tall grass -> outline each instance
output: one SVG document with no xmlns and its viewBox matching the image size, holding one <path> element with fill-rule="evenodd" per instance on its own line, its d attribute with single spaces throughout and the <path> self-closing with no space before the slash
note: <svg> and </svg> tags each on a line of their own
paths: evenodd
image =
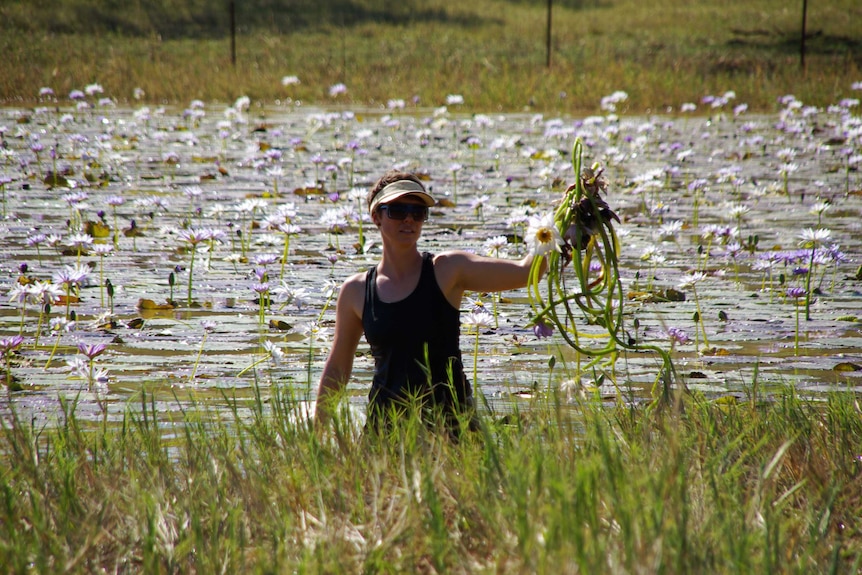
<svg viewBox="0 0 862 575">
<path fill-rule="evenodd" d="M 19 417 L 3 427 L 0 522 L 0 554 L 10 572 L 96 571 L 197 572 L 611 572 L 687 572 L 850 573 L 862 566 L 862 462 L 862 412 L 854 394 L 834 393 L 823 406 L 807 403 L 788 390 L 767 403 L 716 403 L 689 396 L 682 411 L 646 417 L 638 407 L 607 408 L 589 398 L 574 406 L 551 399 L 537 401 L 526 415 L 487 420 L 485 430 L 456 444 L 428 431 L 417 419 L 409 419 L 389 437 L 356 439 L 352 422 L 339 418 L 336 435 L 322 436 L 310 429 L 297 404 L 284 392 L 243 405 L 234 402 L 233 416 L 222 419 L 203 409 L 184 410 L 168 425 L 145 396 L 117 424 L 88 422 L 76 415 L 74 404 L 66 404 L 57 425 L 40 428 Z"/>
<path fill-rule="evenodd" d="M 189 14 L 162 1 L 163 16 L 148 15 L 142 29 L 130 30 L 115 23 L 120 16 L 129 20 L 129 9 L 111 11 L 98 3 L 64 0 L 55 8 L 15 1 L 2 9 L 11 24 L 0 41 L 5 57 L 0 63 L 0 103 L 35 103 L 41 87 L 48 86 L 64 101 L 69 91 L 99 81 L 107 95 L 127 103 L 135 88 L 143 88 L 148 102 L 185 104 L 191 100 L 230 101 L 243 94 L 265 104 L 288 99 L 329 104 L 328 87 L 342 81 L 349 91 L 337 101 L 379 106 L 396 97 L 430 106 L 444 104 L 447 94 L 463 94 L 466 109 L 485 111 L 541 110 L 584 113 L 596 111 L 600 98 L 619 89 L 629 93 L 628 112 L 660 112 L 706 95 L 732 91 L 754 111 L 774 111 L 776 94 L 792 93 L 805 103 L 824 106 L 847 96 L 862 67 L 858 22 L 862 20 L 862 8 L 852 0 L 809 3 L 806 70 L 801 69 L 799 59 L 800 8 L 779 0 L 755 0 L 743 3 L 669 0 L 660 7 L 633 0 L 610 2 L 557 2 L 553 14 L 552 66 L 546 67 L 545 37 L 547 18 L 546 3 L 484 0 L 469 3 L 433 0 L 398 3 L 373 0 L 351 3 L 352 17 L 345 19 L 346 12 L 300 9 L 286 12 L 284 3 L 272 2 L 256 16 L 241 14 L 236 67 L 231 66 L 230 42 L 223 15 L 225 3 L 197 2 L 193 7 L 210 15 L 214 21 L 183 25 Z M 285 88 L 279 80 L 286 75 L 298 75 L 302 84 Z M 299 13 L 310 15 L 302 24 L 294 21 Z M 82 12 L 95 16 L 78 25 Z"/>
</svg>

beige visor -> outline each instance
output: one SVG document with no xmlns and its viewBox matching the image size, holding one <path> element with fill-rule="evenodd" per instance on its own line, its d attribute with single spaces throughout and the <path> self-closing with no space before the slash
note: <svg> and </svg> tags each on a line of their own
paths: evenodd
<svg viewBox="0 0 862 575">
<path fill-rule="evenodd" d="M 377 193 L 370 205 L 370 212 L 374 213 L 379 205 L 389 203 L 399 198 L 410 195 L 422 200 L 426 206 L 431 207 L 436 203 L 432 195 L 425 190 L 423 186 L 411 180 L 399 180 L 384 187 L 381 191 Z"/>
</svg>

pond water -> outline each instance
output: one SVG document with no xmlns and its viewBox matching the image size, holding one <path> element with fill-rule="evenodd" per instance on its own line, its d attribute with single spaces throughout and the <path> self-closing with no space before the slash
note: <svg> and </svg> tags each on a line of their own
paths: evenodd
<svg viewBox="0 0 862 575">
<path fill-rule="evenodd" d="M 485 252 L 489 238 L 508 236 L 504 258 L 522 255 L 523 216 L 546 214 L 574 178 L 570 155 L 574 137 L 585 141 L 585 163 L 600 162 L 611 183 L 605 199 L 620 216 L 621 264 L 628 328 L 638 340 L 670 347 L 669 329 L 683 329 L 689 338 L 674 344 L 673 358 L 688 387 L 713 395 L 744 397 L 756 379 L 761 393 L 789 384 L 808 395 L 842 387 L 859 391 L 862 374 L 862 279 L 858 270 L 862 227 L 862 140 L 858 108 L 850 104 L 817 111 L 787 97 L 776 115 L 753 116 L 713 107 L 707 115 L 556 117 L 527 114 L 468 115 L 445 109 L 315 109 L 294 105 L 260 107 L 193 105 L 187 109 L 90 107 L 0 110 L 0 180 L 3 190 L 0 334 L 5 346 L 4 367 L 13 383 L 0 408 L 7 417 L 11 401 L 22 419 L 53 420 L 60 398 L 79 399 L 78 413 L 118 415 L 145 390 L 167 417 L 191 400 L 221 410 L 227 397 L 251 398 L 256 384 L 267 398 L 274 386 L 287 386 L 298 398 L 311 400 L 332 335 L 335 289 L 350 274 L 372 266 L 380 254 L 376 231 L 364 221 L 365 252 L 360 254 L 358 214 L 366 212 L 361 196 L 385 170 L 394 167 L 421 173 L 441 203 L 425 227 L 421 248 L 433 252 L 454 248 Z M 477 384 L 491 402 L 523 401 L 576 376 L 577 359 L 557 335 L 539 341 L 528 326 L 530 306 L 525 289 L 501 294 L 497 326 L 479 334 Z M 600 383 L 602 396 L 647 399 L 661 362 L 651 354 L 627 353 L 602 372 L 582 373 L 582 384 Z M 363 406 L 371 368 L 363 341 L 349 388 L 358 410 Z M 788 287 L 806 288 L 806 268 L 812 268 L 810 320 L 802 308 L 797 340 L 797 300 L 787 296 Z M 472 375 L 475 337 L 464 328 L 461 342 L 468 374 Z M 804 235 L 817 244 L 814 266 L 800 247 Z M 693 271 L 703 271 L 695 292 L 678 286 Z M 79 287 L 46 296 L 45 281 Z M 670 288 L 685 293 L 685 301 L 660 301 Z M 259 295 L 264 278 L 270 284 L 262 314 Z M 58 297 L 47 310 L 38 298 Z M 692 319 L 699 305 L 703 329 Z M 490 311 L 494 298 L 479 298 Z"/>
</svg>

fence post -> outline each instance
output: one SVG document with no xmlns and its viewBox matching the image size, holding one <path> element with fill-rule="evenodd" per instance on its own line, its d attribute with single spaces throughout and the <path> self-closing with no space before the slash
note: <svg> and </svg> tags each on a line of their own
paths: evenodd
<svg viewBox="0 0 862 575">
<path fill-rule="evenodd" d="M 802 7 L 802 24 L 801 31 L 800 54 L 800 64 L 803 71 L 805 70 L 805 61 L 806 43 L 807 27 L 806 23 L 807 19 L 807 0 L 803 0 Z"/>
<path fill-rule="evenodd" d="M 231 54 L 231 62 L 233 67 L 236 68 L 236 25 L 235 4 L 235 0 L 229 0 L 229 12 L 230 30 L 231 42 L 230 46 Z"/>
<path fill-rule="evenodd" d="M 546 42 L 546 67 L 549 68 L 551 67 L 551 55 L 552 33 L 552 6 L 553 0 L 548 0 L 547 7 L 547 19 Z"/>
</svg>

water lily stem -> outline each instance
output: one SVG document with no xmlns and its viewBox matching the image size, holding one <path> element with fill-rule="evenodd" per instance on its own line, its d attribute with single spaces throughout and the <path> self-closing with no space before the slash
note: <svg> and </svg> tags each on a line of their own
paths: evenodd
<svg viewBox="0 0 862 575">
<path fill-rule="evenodd" d="M 189 377 L 189 382 L 193 382 L 195 377 L 196 373 L 201 357 L 207 337 L 208 332 L 205 330 L 202 339 L 195 362 L 191 373 Z"/>
<path fill-rule="evenodd" d="M 187 290 L 187 307 L 191 307 L 192 301 L 192 288 L 193 274 L 195 255 L 196 249 L 195 245 L 192 245 L 191 252 L 191 257 L 189 269 L 188 285 Z"/>
<path fill-rule="evenodd" d="M 290 238 L 290 234 L 285 233 L 284 249 L 283 254 L 281 265 L 280 276 L 280 280 L 284 280 L 284 272 L 285 268 L 289 255 Z"/>
<path fill-rule="evenodd" d="M 794 342 L 795 346 L 795 355 L 798 356 L 799 354 L 799 335 L 800 317 L 799 304 L 798 300 L 794 300 L 795 305 L 796 309 L 796 315 L 795 338 Z"/>
<path fill-rule="evenodd" d="M 694 294 L 696 305 L 696 309 L 698 316 L 699 321 L 703 336 L 704 343 L 704 347 L 708 350 L 710 348 L 704 322 L 703 317 L 699 303 L 699 299 L 696 291 L 696 287 L 692 285 L 692 290 Z"/>
</svg>

